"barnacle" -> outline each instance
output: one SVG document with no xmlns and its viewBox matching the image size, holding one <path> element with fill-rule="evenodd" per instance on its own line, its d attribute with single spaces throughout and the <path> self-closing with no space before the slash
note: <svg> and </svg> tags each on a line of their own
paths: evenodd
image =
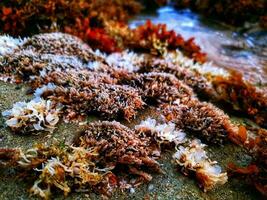
<svg viewBox="0 0 267 200">
<path fill-rule="evenodd" d="M 132 119 L 136 115 L 137 111 L 143 107 L 144 103 L 141 98 L 141 97 L 135 89 L 128 86 L 110 85 L 106 85 L 102 84 L 99 88 L 93 89 L 93 92 L 96 94 L 92 101 L 89 104 L 91 110 L 98 112 L 102 115 L 106 115 L 111 118 L 113 118 L 122 114 L 123 117 L 128 120 Z"/>
<path fill-rule="evenodd" d="M 196 99 L 192 99 L 184 103 L 185 104 L 177 102 L 176 101 L 176 105 L 162 105 L 161 109 L 165 117 L 168 121 L 172 121 L 180 128 L 197 134 L 204 139 L 209 142 L 216 143 L 220 143 L 226 140 L 228 135 L 235 134 L 236 128 L 231 122 L 228 116 L 222 111 L 211 104 L 205 102 L 201 102 Z"/>
<path fill-rule="evenodd" d="M 14 104 L 12 109 L 5 111 L 1 114 L 7 118 L 6 125 L 12 129 L 13 131 L 23 133 L 39 131 L 44 131 L 53 132 L 54 129 L 59 120 L 59 115 L 60 109 L 50 101 L 48 101 L 41 99 L 34 99 L 29 102 L 18 102 Z"/>
<path fill-rule="evenodd" d="M 107 74 L 111 77 L 116 80 L 116 84 L 121 85 L 129 85 L 129 81 L 135 78 L 136 76 L 136 74 L 134 72 L 130 72 L 127 68 L 119 66 L 115 66 L 114 64 L 109 65 L 105 64 L 100 64 L 102 65 L 98 65 L 98 67 L 93 69 L 93 71 L 97 72 L 101 74 Z"/>
<path fill-rule="evenodd" d="M 178 146 L 177 150 L 173 156 L 173 158 L 180 167 L 181 167 L 185 174 L 187 174 L 189 170 L 195 172 L 196 177 L 199 182 L 205 191 L 207 191 L 213 188 L 218 185 L 222 185 L 226 183 L 228 178 L 226 173 L 222 173 L 219 165 L 217 165 L 215 161 L 211 161 L 209 160 L 205 150 L 204 149 L 205 145 L 203 144 L 198 140 L 191 140 L 193 141 L 189 141 L 189 145 L 186 147 L 182 146 Z"/>
<path fill-rule="evenodd" d="M 66 145 L 63 147 L 57 144 L 54 144 L 50 146 L 38 145 L 24 152 L 19 149 L 0 149 L 0 161 L 1 166 L 7 163 L 12 164 L 12 167 L 24 169 L 27 173 L 33 170 L 40 174 L 29 191 L 33 194 L 48 199 L 51 195 L 53 188 L 57 188 L 63 192 L 65 196 L 74 189 L 91 188 L 95 191 L 99 191 L 106 192 L 111 189 L 112 181 L 113 174 L 122 173 L 122 169 L 129 173 L 140 177 L 140 180 L 150 181 L 152 177 L 143 170 L 148 169 L 157 172 L 161 172 L 159 164 L 156 160 L 160 154 L 160 148 L 150 137 L 144 137 L 140 132 L 149 129 L 158 133 L 157 137 L 162 140 L 178 144 L 183 143 L 187 144 L 187 140 L 184 140 L 184 133 L 174 139 L 167 137 L 171 134 L 175 136 L 179 133 L 174 129 L 173 124 L 162 124 L 156 125 L 153 119 L 148 119 L 140 125 L 136 127 L 136 131 L 128 128 L 117 122 L 110 122 L 106 121 L 90 123 L 84 127 L 84 131 L 81 131 L 74 142 L 75 146 L 71 147 Z M 217 185 L 223 184 L 227 181 L 227 177 L 226 173 L 221 173 L 221 169 L 216 163 L 209 160 L 203 148 L 205 145 L 201 144 L 197 139 L 189 142 L 189 147 L 179 146 L 179 150 L 173 156 L 178 165 L 182 166 L 185 170 L 189 170 L 195 172 L 198 180 L 203 187 L 205 191 L 211 189 Z M 117 167 L 121 171 L 116 171 Z"/>
<path fill-rule="evenodd" d="M 117 72 L 111 74 L 113 77 L 104 72 L 99 73 L 100 69 L 105 68 L 103 63 L 99 62 L 99 68 L 90 68 L 89 64 L 84 65 L 74 58 L 61 55 L 36 54 L 30 50 L 24 50 L 23 53 L 19 53 L 12 57 L 11 55 L 7 56 L 2 63 L 4 72 L 15 73 L 27 79 L 31 78 L 32 87 L 37 89 L 35 93 L 37 97 L 42 95 L 44 91 L 51 90 L 49 94 L 54 93 L 55 97 L 51 98 L 65 104 L 67 101 L 69 105 L 74 101 L 81 103 L 78 105 L 72 105 L 76 108 L 74 110 L 69 109 L 69 114 L 73 113 L 73 110 L 78 112 L 79 111 L 81 115 L 90 112 L 97 112 L 104 116 L 112 118 L 122 114 L 125 118 L 129 120 L 136 114 L 136 110 L 141 108 L 144 103 L 142 101 L 137 91 L 132 88 L 127 86 L 111 85 L 116 83 Z M 53 83 L 53 87 L 48 87 L 43 84 Z M 89 104 L 83 104 L 83 100 L 89 101 Z M 120 76 L 126 74 L 123 72 Z M 106 83 L 104 84 L 98 85 L 101 83 Z"/>
<path fill-rule="evenodd" d="M 42 86 L 36 89 L 35 95 L 61 103 L 64 107 L 67 114 L 64 118 L 68 120 L 75 118 L 84 116 L 89 113 L 95 112 L 106 118 L 116 118 L 121 116 L 126 119 L 129 120 L 135 116 L 137 111 L 142 108 L 144 104 L 137 90 L 129 86 L 121 85 L 116 85 L 117 79 L 112 77 L 107 73 L 103 72 L 99 73 L 98 71 L 82 70 L 78 71 L 72 70 L 65 71 L 67 72 L 59 71 L 49 72 L 46 76 L 37 78 L 34 82 L 34 87 Z"/>
</svg>

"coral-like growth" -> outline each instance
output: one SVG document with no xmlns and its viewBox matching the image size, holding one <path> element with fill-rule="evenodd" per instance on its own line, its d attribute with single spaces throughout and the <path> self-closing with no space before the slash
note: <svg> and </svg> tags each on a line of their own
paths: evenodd
<svg viewBox="0 0 267 200">
<path fill-rule="evenodd" d="M 40 80 L 38 80 L 41 84 L 48 83 L 52 83 L 58 86 L 67 87 L 65 88 L 72 87 L 92 87 L 94 84 L 96 88 L 98 86 L 97 85 L 102 83 L 105 84 L 116 84 L 117 80 L 109 75 L 109 74 L 103 72 L 99 73 L 98 71 L 93 71 L 84 69 L 82 70 L 71 70 L 71 69 L 67 71 L 62 71 L 56 70 L 49 73 L 45 76 L 38 79 Z"/>
<path fill-rule="evenodd" d="M 91 70 L 98 65 L 102 65 L 104 61 L 103 55 L 97 52 L 95 52 L 87 45 L 79 39 L 74 36 L 62 33 L 51 33 L 47 34 L 42 34 L 31 37 L 22 41 L 13 39 L 14 40 L 9 39 L 9 46 L 7 46 L 7 37 L 1 36 L 0 45 L 1 45 L 8 50 L 0 56 L 0 69 L 1 77 L 8 76 L 13 79 L 28 81 L 34 82 L 36 78 L 45 77 L 50 72 L 56 71 L 81 70 L 86 69 Z"/>
<path fill-rule="evenodd" d="M 193 88 L 196 93 L 204 95 L 205 94 L 210 94 L 212 89 L 210 83 L 205 79 L 206 78 L 196 71 L 191 70 L 172 63 L 167 60 L 161 59 L 152 59 L 145 63 L 143 64 L 138 71 L 139 73 L 150 72 L 163 72 L 167 73 L 172 74 L 178 79 L 183 81 L 186 84 L 192 88 Z"/>
<path fill-rule="evenodd" d="M 102 159 L 100 159 L 98 164 L 107 168 L 113 169 L 119 166 L 119 165 L 123 165 L 128 168 L 129 172 L 133 174 L 140 175 L 147 181 L 150 181 L 152 177 L 148 174 L 141 171 L 143 167 L 149 167 L 149 169 L 160 173 L 159 163 L 155 159 L 159 156 L 160 150 L 157 145 L 153 144 L 149 138 L 144 138 L 140 136 L 130 129 L 117 122 L 113 122 L 101 121 L 103 122 L 92 123 L 87 126 L 85 131 L 81 133 L 79 145 L 85 148 L 97 148 L 99 152 L 101 152 Z M 157 154 L 154 152 L 158 152 Z"/>
<path fill-rule="evenodd" d="M 253 86 L 243 81 L 241 76 L 233 74 L 228 77 L 208 74 L 204 71 L 210 66 L 195 61 L 201 58 L 199 49 L 191 40 L 189 45 L 179 35 L 167 30 L 165 26 L 150 24 L 131 30 L 125 24 L 110 31 L 110 23 L 103 25 L 102 29 L 89 27 L 89 22 L 85 22 L 86 34 L 92 34 L 87 41 L 95 39 L 99 44 L 90 43 L 95 47 L 100 48 L 107 52 L 117 51 L 117 47 L 122 48 L 131 47 L 144 53 L 127 51 L 114 53 L 107 55 L 93 50 L 79 39 L 64 33 L 41 34 L 22 40 L 16 40 L 4 35 L 0 37 L 0 73 L 5 77 L 12 76 L 30 84 L 35 99 L 28 103 L 22 102 L 15 104 L 13 109 L 3 113 L 7 118 L 7 125 L 17 132 L 27 133 L 39 130 L 52 132 L 59 119 L 59 113 L 68 121 L 75 120 L 83 120 L 88 114 L 96 113 L 104 118 L 122 118 L 130 121 L 146 103 L 150 106 L 158 105 L 165 118 L 161 124 L 151 118 L 143 122 L 132 130 L 116 122 L 98 122 L 87 125 L 81 135 L 80 140 L 75 143 L 76 147 L 68 147 L 63 150 L 59 146 L 39 147 L 30 150 L 25 153 L 18 149 L 0 149 L 0 165 L 13 166 L 18 166 L 27 170 L 37 168 L 40 175 L 31 190 L 32 193 L 45 198 L 49 196 L 53 188 L 57 188 L 63 191 L 66 196 L 72 190 L 87 188 L 107 194 L 116 186 L 123 184 L 126 189 L 143 181 L 150 181 L 152 177 L 148 170 L 160 172 L 160 167 L 156 160 L 160 155 L 162 149 L 177 146 L 178 150 L 174 157 L 185 173 L 192 171 L 205 191 L 226 182 L 227 177 L 216 163 L 209 160 L 201 144 L 186 138 L 185 132 L 193 133 L 211 143 L 221 144 L 228 138 L 237 144 L 244 146 L 253 157 L 258 167 L 266 165 L 266 137 L 249 138 L 244 128 L 240 127 L 238 131 L 227 115 L 210 103 L 202 102 L 195 98 L 193 90 L 197 93 L 204 94 L 213 100 L 228 102 L 239 111 L 244 111 L 251 116 L 255 115 L 256 121 L 260 124 L 265 123 L 266 109 L 266 97 Z M 261 177 L 250 179 L 255 180 L 257 189 L 264 191 L 265 184 Z M 143 52 L 151 49 L 158 54 L 163 54 L 160 58 Z M 104 36 L 97 36 L 98 32 L 112 38 L 112 42 Z M 194 59 L 185 58 L 178 49 Z M 131 184 L 124 183 L 129 177 Z M 129 39 L 137 46 L 131 46 Z M 131 177 L 138 177 L 134 181 Z"/>
<path fill-rule="evenodd" d="M 42 99 L 34 99 L 27 103 L 25 102 L 18 102 L 14 104 L 12 109 L 3 112 L 2 115 L 7 118 L 6 125 L 10 127 L 13 131 L 21 133 L 26 133 L 40 131 L 46 131 L 53 132 L 54 129 L 59 120 L 59 108 L 57 108 L 55 104 L 54 106 L 50 100 L 46 101 Z"/>
<path fill-rule="evenodd" d="M 161 102 L 169 103 L 173 102 L 177 99 L 186 99 L 190 98 L 193 94 L 192 89 L 179 80 L 174 76 L 170 74 L 166 73 L 162 73 L 153 72 L 149 73 L 138 75 L 131 77 L 130 81 L 125 81 L 133 87 L 139 89 L 142 96 L 147 102 L 154 102 L 163 103 Z"/>
<path fill-rule="evenodd" d="M 52 91 L 45 94 L 43 97 L 50 99 L 63 105 L 67 114 L 64 118 L 70 120 L 79 116 L 84 116 L 89 113 L 96 112 L 106 118 L 116 118 L 120 116 L 128 120 L 129 120 L 135 116 L 137 111 L 142 108 L 144 104 L 137 90 L 128 86 L 109 84 L 115 81 L 107 75 L 94 72 L 79 72 L 71 71 L 66 73 L 60 72 L 50 73 L 46 80 L 55 84 L 56 88 Z"/>
<path fill-rule="evenodd" d="M 183 69 L 185 68 L 185 78 L 183 78 L 183 81 L 194 89 L 195 92 L 206 99 L 210 99 L 212 101 L 216 101 L 220 103 L 228 104 L 228 107 L 239 112 L 244 113 L 251 118 L 257 123 L 262 126 L 266 126 L 266 121 L 267 117 L 266 110 L 267 110 L 266 106 L 267 98 L 265 93 L 261 90 L 247 81 L 244 80 L 243 75 L 236 71 L 227 71 L 217 67 L 215 67 L 208 63 L 201 64 L 193 62 L 193 60 L 189 59 L 184 56 L 178 51 L 167 54 L 162 61 L 155 61 L 161 63 L 152 68 L 153 62 L 151 68 L 147 64 L 139 70 L 145 71 L 147 67 L 147 69 L 152 71 L 163 70 L 175 75 L 178 79 L 183 77 L 183 72 L 178 71 L 179 66 Z M 194 75 L 193 81 L 191 83 L 191 77 L 190 73 Z M 206 86 L 202 89 L 201 86 Z"/>
<path fill-rule="evenodd" d="M 201 102 L 195 99 L 191 99 L 185 103 L 181 103 L 177 102 L 177 104 L 171 105 L 162 105 L 161 109 L 165 117 L 168 121 L 172 121 L 180 128 L 196 134 L 204 139 L 209 142 L 216 143 L 221 143 L 227 139 L 227 136 L 236 132 L 236 128 L 231 122 L 228 116 L 219 109 L 209 103 Z"/>
<path fill-rule="evenodd" d="M 41 54 L 52 54 L 57 55 L 74 56 L 81 60 L 82 61 L 86 62 L 91 61 L 101 60 L 101 57 L 97 56 L 95 52 L 85 43 L 80 39 L 72 35 L 67 34 L 58 32 L 54 32 L 56 33 L 48 33 L 35 35 L 25 40 L 21 46 L 20 45 L 20 50 L 31 50 L 36 53 Z"/>
<path fill-rule="evenodd" d="M 11 77 L 27 81 L 34 79 L 37 77 L 41 77 L 45 76 L 49 71 L 64 70 L 76 69 L 76 70 L 80 69 L 84 69 L 87 67 L 81 61 L 74 57 L 70 56 L 59 55 L 43 54 L 39 54 L 34 52 L 30 50 L 25 51 L 17 52 L 10 53 L 5 55 L 0 58 L 0 73 L 4 75 L 8 75 Z"/>
<path fill-rule="evenodd" d="M 216 163 L 209 160 L 203 148 L 205 146 L 197 140 L 189 141 L 189 147 L 184 148 L 181 143 L 188 144 L 184 133 L 175 130 L 174 124 L 170 123 L 166 124 L 158 124 L 152 119 L 148 119 L 132 130 L 117 122 L 112 122 L 104 121 L 91 123 L 85 126 L 83 131 L 79 133 L 74 141 L 75 146 L 55 144 L 48 146 L 38 145 L 33 148 L 26 151 L 19 149 L 0 149 L 0 167 L 5 167 L 9 166 L 16 169 L 25 170 L 25 173 L 30 173 L 33 169 L 40 175 L 30 190 L 30 192 L 43 198 L 48 199 L 55 188 L 61 190 L 65 196 L 75 189 L 80 190 L 85 188 L 89 188 L 93 191 L 109 195 L 114 187 L 119 186 L 121 173 L 126 173 L 139 177 L 133 182 L 128 185 L 138 185 L 144 181 L 150 181 L 152 177 L 147 171 L 161 172 L 160 165 L 156 160 L 160 155 L 161 149 L 159 145 L 163 142 L 172 143 L 180 145 L 178 150 L 173 156 L 177 164 L 183 168 L 183 172 L 191 171 L 195 172 L 198 180 L 203 187 L 205 191 L 209 190 L 218 185 L 224 184 L 227 180 L 227 173 L 221 173 L 221 169 Z M 123 177 L 123 181 L 129 180 Z"/>
</svg>

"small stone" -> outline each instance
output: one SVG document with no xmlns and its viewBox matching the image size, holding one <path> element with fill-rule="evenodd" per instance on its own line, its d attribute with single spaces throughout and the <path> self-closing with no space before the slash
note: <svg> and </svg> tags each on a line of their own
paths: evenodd
<svg viewBox="0 0 267 200">
<path fill-rule="evenodd" d="M 130 188 L 130 191 L 129 191 L 131 194 L 135 193 L 135 189 L 134 188 Z"/>
<path fill-rule="evenodd" d="M 154 185 L 153 184 L 149 184 L 148 189 L 149 193 L 150 192 L 154 190 Z"/>
</svg>

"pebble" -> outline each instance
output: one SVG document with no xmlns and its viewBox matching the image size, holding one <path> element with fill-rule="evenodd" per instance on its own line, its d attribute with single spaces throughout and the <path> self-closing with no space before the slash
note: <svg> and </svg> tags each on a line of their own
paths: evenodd
<svg viewBox="0 0 267 200">
<path fill-rule="evenodd" d="M 135 189 L 134 188 L 130 188 L 130 192 L 131 194 L 135 193 Z"/>
<path fill-rule="evenodd" d="M 149 184 L 148 189 L 149 192 L 153 191 L 154 187 L 154 185 L 153 184 Z"/>
</svg>

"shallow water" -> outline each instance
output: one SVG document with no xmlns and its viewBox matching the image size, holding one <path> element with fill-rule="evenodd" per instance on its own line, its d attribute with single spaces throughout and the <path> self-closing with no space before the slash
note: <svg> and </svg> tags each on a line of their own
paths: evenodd
<svg viewBox="0 0 267 200">
<path fill-rule="evenodd" d="M 160 8 L 154 12 L 147 14 L 140 15 L 130 22 L 130 26 L 133 28 L 141 24 L 145 23 L 145 21 L 149 19 L 155 23 L 166 23 L 169 29 L 173 29 L 186 38 L 195 37 L 196 42 L 200 45 L 204 52 L 206 52 L 208 56 L 208 60 L 213 62 L 214 65 L 228 69 L 235 69 L 243 73 L 245 78 L 256 85 L 267 89 L 267 31 L 261 30 L 255 25 L 246 25 L 242 28 L 237 28 L 214 21 L 208 20 L 188 10 L 177 10 L 170 6 Z"/>
</svg>

